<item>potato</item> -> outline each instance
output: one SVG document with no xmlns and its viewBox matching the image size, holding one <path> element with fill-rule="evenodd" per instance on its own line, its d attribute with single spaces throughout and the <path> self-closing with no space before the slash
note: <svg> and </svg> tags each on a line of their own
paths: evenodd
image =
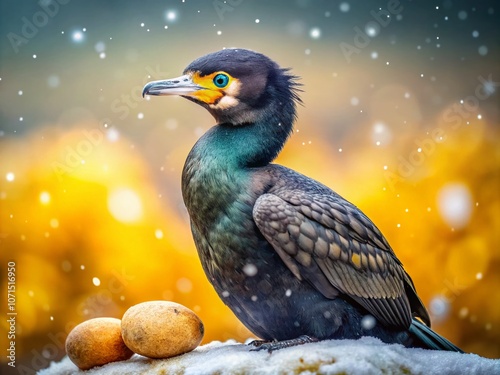
<svg viewBox="0 0 500 375">
<path fill-rule="evenodd" d="M 196 348 L 202 340 L 204 332 L 204 328 L 203 324 L 197 315 L 192 311 L 182 305 L 173 302 L 161 301 L 150 301 L 135 305 L 128 309 L 123 316 L 121 326 L 123 339 L 125 343 L 130 349 L 139 354 L 152 358 L 167 358 L 188 352 Z"/>
<path fill-rule="evenodd" d="M 94 318 L 86 321 L 76 326 L 69 334 L 66 340 L 66 352 L 71 361 L 81 369 L 86 370 L 96 366 L 100 366 L 112 362 L 129 359 L 134 353 L 124 344 L 121 334 L 121 323 L 119 319 L 111 318 Z"/>
</svg>

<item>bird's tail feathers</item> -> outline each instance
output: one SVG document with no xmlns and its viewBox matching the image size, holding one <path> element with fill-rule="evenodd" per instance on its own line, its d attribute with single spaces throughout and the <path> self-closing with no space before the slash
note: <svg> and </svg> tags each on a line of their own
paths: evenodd
<svg viewBox="0 0 500 375">
<path fill-rule="evenodd" d="M 412 335 L 426 347 L 429 349 L 451 351 L 463 353 L 463 351 L 448 340 L 438 334 L 422 323 L 418 320 L 414 318 L 410 327 L 409 330 Z"/>
</svg>

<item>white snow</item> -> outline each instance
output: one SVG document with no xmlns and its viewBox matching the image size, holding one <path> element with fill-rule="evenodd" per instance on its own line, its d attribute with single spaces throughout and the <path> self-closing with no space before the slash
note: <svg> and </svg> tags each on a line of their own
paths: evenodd
<svg viewBox="0 0 500 375">
<path fill-rule="evenodd" d="M 183 374 L 188 375 L 211 374 L 303 374 L 345 374 L 368 375 L 387 374 L 458 375 L 462 374 L 489 375 L 500 374 L 500 360 L 486 359 L 474 354 L 467 354 L 419 349 L 409 349 L 399 345 L 387 345 L 375 338 L 365 337 L 359 340 L 332 340 L 292 347 L 269 353 L 265 351 L 250 351 L 251 347 L 234 341 L 216 342 L 201 346 L 189 353 L 168 359 L 155 360 L 136 355 L 126 361 L 112 363 L 86 371 L 81 371 L 66 357 L 60 362 L 51 364 L 49 368 L 39 371 L 37 375 L 124 375 Z"/>
</svg>

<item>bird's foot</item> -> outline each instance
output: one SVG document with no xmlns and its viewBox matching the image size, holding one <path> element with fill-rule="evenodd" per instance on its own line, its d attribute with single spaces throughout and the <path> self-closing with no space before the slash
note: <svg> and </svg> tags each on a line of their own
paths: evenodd
<svg viewBox="0 0 500 375">
<path fill-rule="evenodd" d="M 305 335 L 303 335 L 293 339 L 280 341 L 274 340 L 255 340 L 247 344 L 255 347 L 250 351 L 255 351 L 266 350 L 270 353 L 275 350 L 277 350 L 289 347 L 306 344 L 307 343 L 315 342 L 320 341 L 316 338 Z"/>
</svg>

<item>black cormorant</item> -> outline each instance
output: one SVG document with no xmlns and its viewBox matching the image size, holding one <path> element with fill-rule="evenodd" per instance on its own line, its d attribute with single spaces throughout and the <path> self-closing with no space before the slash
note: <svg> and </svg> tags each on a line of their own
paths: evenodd
<svg viewBox="0 0 500 375">
<path fill-rule="evenodd" d="M 200 138 L 187 157 L 182 176 L 182 193 L 191 221 L 192 232 L 204 271 L 220 297 L 252 332 L 265 341 L 255 341 L 254 346 L 269 350 L 324 339 L 354 339 L 363 336 L 375 336 L 388 343 L 399 343 L 406 346 L 456 351 L 460 349 L 430 329 L 429 315 L 418 296 L 412 281 L 379 229 L 355 206 L 321 183 L 285 167 L 272 163 L 291 133 L 299 100 L 297 78 L 262 54 L 243 49 L 225 49 L 199 58 L 190 64 L 179 78 L 150 82 L 144 87 L 143 95 L 180 95 L 206 108 L 216 120 L 216 125 Z"/>
</svg>

